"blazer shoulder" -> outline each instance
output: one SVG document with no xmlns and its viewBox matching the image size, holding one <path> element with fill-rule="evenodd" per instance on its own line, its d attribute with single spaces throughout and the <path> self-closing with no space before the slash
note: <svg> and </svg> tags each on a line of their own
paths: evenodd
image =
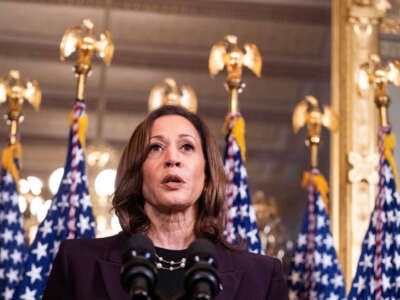
<svg viewBox="0 0 400 300">
<path fill-rule="evenodd" d="M 251 253 L 247 251 L 243 250 L 232 250 L 220 247 L 218 252 L 220 255 L 220 259 L 224 267 L 237 269 L 250 270 L 259 270 L 265 272 L 269 272 L 274 269 L 278 268 L 278 270 L 282 268 L 282 264 L 280 260 L 276 258 L 270 256 Z"/>
<path fill-rule="evenodd" d="M 220 299 L 245 299 L 245 297 L 253 299 L 262 299 L 287 300 L 288 296 L 287 287 L 283 272 L 282 264 L 279 259 L 264 255 L 250 253 L 246 251 L 230 250 L 219 246 L 217 251 L 218 255 L 219 271 L 224 287 L 223 294 Z M 227 294 L 234 290 L 234 296 Z M 234 283 L 231 282 L 235 279 Z"/>
<path fill-rule="evenodd" d="M 89 255 L 99 253 L 106 253 L 110 251 L 115 248 L 121 249 L 120 248 L 126 238 L 124 233 L 119 233 L 112 236 L 100 238 L 86 239 L 88 238 L 76 239 L 68 239 L 62 241 L 60 247 L 60 251 L 69 255 L 73 255 L 75 254 L 80 256 L 85 255 Z"/>
</svg>

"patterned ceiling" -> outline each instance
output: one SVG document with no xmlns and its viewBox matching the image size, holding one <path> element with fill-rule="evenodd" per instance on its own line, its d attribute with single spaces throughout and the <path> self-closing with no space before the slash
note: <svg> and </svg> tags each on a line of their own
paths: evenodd
<svg viewBox="0 0 400 300">
<path fill-rule="evenodd" d="M 120 152 L 134 128 L 146 113 L 149 90 L 166 77 L 174 77 L 179 85 L 190 85 L 197 92 L 199 112 L 207 121 L 223 149 L 224 139 L 221 129 L 228 106 L 228 96 L 223 86 L 224 74 L 212 79 L 207 72 L 208 56 L 212 45 L 228 34 L 238 35 L 240 45 L 250 41 L 258 45 L 263 58 L 262 78 L 258 79 L 245 70 L 244 79 L 246 88 L 239 98 L 241 111 L 246 121 L 247 167 L 251 191 L 264 193 L 266 199 L 275 199 L 285 224 L 298 226 L 305 200 L 300 184 L 302 172 L 308 165 L 308 151 L 304 145 L 305 132 L 295 135 L 291 127 L 291 115 L 295 104 L 308 95 L 313 95 L 323 103 L 330 103 L 330 1 L 303 0 L 269 1 L 180 1 L 146 0 L 136 1 L 86 0 L 22 1 L 0 1 L 0 76 L 5 76 L 11 68 L 20 70 L 23 77 L 38 80 L 43 92 L 42 105 L 39 112 L 35 112 L 27 103 L 24 107 L 25 122 L 21 125 L 21 140 L 23 147 L 22 177 L 34 174 L 45 181 L 53 169 L 64 165 L 68 128 L 68 114 L 73 104 L 76 83 L 71 69 L 75 61 L 60 62 L 58 58 L 58 48 L 62 35 L 68 27 L 79 24 L 83 18 L 89 18 L 94 22 L 97 33 L 106 28 L 111 32 L 115 46 L 115 56 L 109 69 L 95 61 L 86 92 L 89 127 L 87 134 L 88 145 L 100 139 L 113 146 L 116 152 Z M 325 133 L 320 155 L 320 168 L 328 177 L 328 135 Z M 6 144 L 8 129 L 4 123 L 0 128 L 3 140 L 2 149 Z M 5 114 L 8 105 L 3 104 L 0 108 Z"/>
</svg>

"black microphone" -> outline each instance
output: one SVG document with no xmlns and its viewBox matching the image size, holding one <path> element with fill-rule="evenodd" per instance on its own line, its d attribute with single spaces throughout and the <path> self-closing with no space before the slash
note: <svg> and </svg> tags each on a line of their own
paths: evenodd
<svg viewBox="0 0 400 300">
<path fill-rule="evenodd" d="M 124 246 L 122 254 L 122 264 L 120 276 L 121 285 L 128 294 L 132 300 L 147 300 L 154 299 L 154 290 L 156 281 L 157 271 L 154 261 L 155 250 L 152 241 L 146 236 L 142 234 L 133 234 L 127 241 Z"/>
<path fill-rule="evenodd" d="M 186 299 L 191 300 L 213 300 L 220 290 L 220 280 L 217 271 L 217 258 L 215 245 L 206 239 L 197 239 L 189 246 L 187 256 L 185 276 L 185 281 Z"/>
</svg>

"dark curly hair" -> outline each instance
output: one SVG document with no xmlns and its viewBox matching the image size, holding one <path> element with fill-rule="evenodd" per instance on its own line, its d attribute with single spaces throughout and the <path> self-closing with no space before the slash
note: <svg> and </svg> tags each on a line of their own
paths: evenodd
<svg viewBox="0 0 400 300">
<path fill-rule="evenodd" d="M 170 115 L 178 115 L 183 117 L 190 121 L 197 131 L 201 139 L 203 153 L 205 160 L 205 186 L 198 200 L 198 214 L 195 221 L 195 237 L 200 237 L 207 238 L 214 242 L 221 242 L 225 244 L 222 237 L 225 214 L 226 186 L 227 181 L 223 166 L 222 159 L 217 145 L 206 124 L 196 115 L 181 107 L 175 106 L 164 106 L 153 111 L 137 126 L 124 150 L 118 166 L 116 181 L 115 185 L 116 187 L 112 201 L 113 207 L 118 217 L 123 230 L 128 233 L 146 233 L 149 227 L 150 222 L 144 210 L 144 204 L 145 200 L 142 191 L 143 180 L 142 167 L 148 153 L 148 148 L 150 131 L 155 120 L 161 116 Z"/>
</svg>

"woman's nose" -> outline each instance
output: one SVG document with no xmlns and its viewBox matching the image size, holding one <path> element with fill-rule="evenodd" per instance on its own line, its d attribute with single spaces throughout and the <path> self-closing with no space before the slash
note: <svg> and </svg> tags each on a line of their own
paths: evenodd
<svg viewBox="0 0 400 300">
<path fill-rule="evenodd" d="M 165 164 L 166 167 L 174 167 L 174 166 L 178 167 L 180 166 L 180 162 L 179 161 L 175 161 L 170 159 L 166 161 Z"/>
<path fill-rule="evenodd" d="M 180 164 L 179 153 L 175 150 L 177 149 L 170 148 L 169 147 L 165 153 L 165 166 L 168 167 L 176 167 L 180 166 Z"/>
</svg>

